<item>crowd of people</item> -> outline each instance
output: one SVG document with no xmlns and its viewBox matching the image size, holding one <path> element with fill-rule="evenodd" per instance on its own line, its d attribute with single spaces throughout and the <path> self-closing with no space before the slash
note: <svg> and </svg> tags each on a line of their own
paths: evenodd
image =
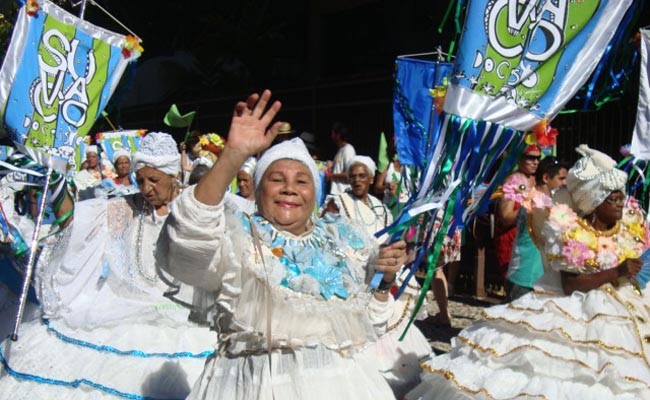
<svg viewBox="0 0 650 400">
<path fill-rule="evenodd" d="M 507 294 L 507 303 L 486 309 L 485 318 L 459 333 L 447 354 L 435 356 L 427 340 L 427 324 L 450 327 L 453 321 L 447 303 L 459 265 L 463 232 L 461 223 L 445 236 L 430 287 L 440 312 L 432 317 L 421 311 L 410 324 L 427 273 L 424 261 L 412 275 L 407 268 L 432 250 L 422 230 L 441 228 L 443 215 L 434 211 L 414 222 L 399 239 L 388 231 L 417 187 L 392 150 L 389 164 L 380 172 L 372 156 L 357 154 L 344 124 L 334 123 L 329 137 L 338 150 L 331 161 L 321 161 L 313 133 L 296 134 L 288 122 L 276 122 L 281 106 L 266 90 L 236 104 L 227 136 L 192 132 L 180 145 L 166 132 L 149 132 L 133 152 L 121 148 L 106 160 L 96 146 L 86 147 L 84 165 L 52 205 L 57 224 L 43 239 L 32 287 L 36 296 L 28 305 L 17 342 L 7 339 L 0 344 L 0 391 L 16 399 L 49 398 L 91 399 L 107 397 L 137 399 L 379 399 L 650 398 L 650 312 L 645 288 L 634 278 L 642 269 L 641 255 L 650 246 L 644 213 L 635 200 L 625 195 L 626 176 L 609 156 L 581 145 L 581 158 L 573 167 L 531 145 L 525 149 L 516 169 L 503 183 L 495 205 L 497 266 Z M 15 186 L 0 185 L 1 208 L 12 225 L 28 230 L 27 217 L 11 210 Z M 3 329 L 10 325 L 7 312 L 18 300 L 6 282 L 0 283 Z M 378 272 L 382 276 L 375 288 L 369 284 Z"/>
</svg>

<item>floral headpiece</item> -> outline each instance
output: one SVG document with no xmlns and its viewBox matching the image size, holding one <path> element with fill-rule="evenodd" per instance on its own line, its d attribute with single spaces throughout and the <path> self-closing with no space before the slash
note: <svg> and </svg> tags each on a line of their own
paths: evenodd
<svg viewBox="0 0 650 400">
<path fill-rule="evenodd" d="M 215 133 L 208 133 L 203 135 L 199 136 L 197 144 L 193 148 L 194 152 L 200 157 L 204 157 L 214 162 L 215 162 L 218 157 L 223 150 L 227 141 L 219 135 Z"/>
</svg>

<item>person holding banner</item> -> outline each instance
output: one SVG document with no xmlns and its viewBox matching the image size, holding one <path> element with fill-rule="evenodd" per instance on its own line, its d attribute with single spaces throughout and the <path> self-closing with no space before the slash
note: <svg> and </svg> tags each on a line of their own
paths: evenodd
<svg viewBox="0 0 650 400">
<path fill-rule="evenodd" d="M 377 370 L 376 362 L 358 353 L 385 331 L 393 308 L 389 293 L 397 272 L 406 259 L 405 243 L 401 240 L 379 248 L 374 238 L 340 220 L 316 219 L 313 214 L 319 171 L 303 142 L 297 137 L 267 148 L 275 139 L 281 122 L 271 123 L 281 106 L 278 101 L 267 107 L 272 93 L 267 90 L 262 95 L 254 94 L 236 105 L 225 148 L 212 169 L 198 184 L 183 191 L 175 203 L 160 243 L 167 243 L 158 247 L 159 257 L 168 260 L 164 268 L 179 280 L 214 293 L 214 301 L 219 312 L 213 322 L 220 335 L 219 351 L 208 360 L 188 399 L 330 399 L 334 398 L 378 400 L 394 398 L 391 390 Z M 245 159 L 263 151 L 253 172 L 258 212 L 250 217 L 240 213 L 229 213 L 224 204 L 224 193 Z M 384 272 L 383 281 L 372 294 L 366 284 L 373 269 Z"/>
<path fill-rule="evenodd" d="M 650 291 L 646 286 L 649 267 L 639 259 L 650 246 L 645 216 L 635 200 L 624 195 L 627 173 L 616 168 L 616 162 L 608 156 L 582 144 L 577 150 L 583 157 L 569 170 L 566 182 L 567 189 L 559 192 L 540 233 L 545 272 L 535 284 L 535 290 L 510 303 L 489 308 L 485 313 L 485 319 L 463 330 L 455 339 L 449 352 L 424 363 L 423 383 L 407 395 L 407 399 L 460 399 L 477 398 L 503 399 L 526 398 L 559 399 L 650 399 L 650 310 L 646 304 Z M 560 203 L 563 194 L 568 204 Z"/>
<path fill-rule="evenodd" d="M 199 324 L 205 321 L 189 322 L 190 311 L 176 303 L 183 301 L 190 303 L 193 297 L 202 296 L 197 292 L 188 293 L 177 283 L 160 272 L 160 264 L 167 260 L 154 258 L 160 231 L 179 191 L 180 156 L 173 138 L 166 133 L 152 132 L 143 138 L 132 163 L 140 193 L 108 200 L 93 199 L 73 204 L 69 196 L 63 202 L 56 216 L 74 207 L 74 216 L 57 235 L 49 237 L 39 257 L 34 285 L 42 310 L 41 318 L 22 323 L 17 343 L 7 339 L 0 346 L 1 375 L 0 392 L 16 398 L 101 398 L 113 396 L 117 398 L 186 398 L 191 385 L 201 372 L 205 360 L 213 351 L 216 335 Z M 192 317 L 203 317 L 193 312 Z"/>
</svg>

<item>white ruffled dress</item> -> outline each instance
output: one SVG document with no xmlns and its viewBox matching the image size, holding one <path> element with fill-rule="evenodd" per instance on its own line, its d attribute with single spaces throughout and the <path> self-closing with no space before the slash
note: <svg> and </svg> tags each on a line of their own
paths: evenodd
<svg viewBox="0 0 650 400">
<path fill-rule="evenodd" d="M 34 318 L 21 324 L 17 343 L 6 339 L 0 346 L 0 397 L 13 399 L 97 399 L 101 398 L 152 399 L 183 399 L 189 394 L 191 386 L 199 375 L 208 356 L 214 352 L 216 334 L 203 326 L 188 322 L 188 309 L 162 296 L 169 287 L 158 277 L 154 257 L 155 247 L 164 219 L 147 214 L 138 219 L 138 207 L 130 200 L 120 198 L 108 201 L 97 199 L 76 203 L 74 222 L 59 234 L 50 238 L 39 258 L 35 278 L 36 289 L 41 306 L 40 318 Z"/>
<path fill-rule="evenodd" d="M 371 353 L 377 360 L 377 367 L 391 387 L 396 398 L 402 399 L 406 393 L 420 383 L 420 375 L 422 370 L 420 366 L 421 361 L 430 356 L 432 349 L 427 339 L 417 327 L 412 324 L 404 335 L 405 330 L 414 310 L 421 288 L 413 278 L 401 295 L 394 303 L 394 308 L 385 333 L 378 338 L 377 342 L 372 344 L 366 351 Z M 415 319 L 423 319 L 427 317 L 426 307 L 422 306 Z M 398 287 L 403 284 L 399 278 L 397 282 Z M 404 338 L 400 340 L 403 334 Z"/>
<path fill-rule="evenodd" d="M 423 363 L 422 383 L 407 395 L 407 399 L 578 399 L 650 399 L 650 287 L 640 291 L 626 279 L 619 279 L 618 285 L 606 284 L 585 293 L 577 291 L 568 296 L 564 295 L 561 287 L 560 270 L 587 273 L 617 265 L 618 260 L 607 261 L 607 248 L 612 243 L 595 235 L 587 240 L 603 241 L 593 253 L 583 249 L 585 254 L 593 255 L 601 264 L 587 268 L 573 265 L 568 261 L 572 256 L 566 247 L 568 240 L 579 239 L 584 232 L 577 234 L 574 230 L 578 221 L 563 227 L 548 220 L 541 235 L 544 237 L 545 275 L 536 283 L 534 291 L 509 304 L 495 306 L 486 310 L 485 319 L 463 330 L 452 342 L 452 349 L 447 353 Z M 643 218 L 638 210 L 626 210 L 623 222 L 610 237 L 621 255 L 634 247 L 637 257 L 647 245 L 647 234 L 631 227 L 626 218 Z"/>
<path fill-rule="evenodd" d="M 394 398 L 391 389 L 379 373 L 374 358 L 359 357 L 359 352 L 383 332 L 392 313 L 393 301 L 379 302 L 370 294 L 365 283 L 367 268 L 377 253 L 376 243 L 340 220 L 320 220 L 303 236 L 295 236 L 276 230 L 260 216 L 247 217 L 225 213 L 223 203 L 211 207 L 197 202 L 191 187 L 178 198 L 166 228 L 168 248 L 158 247 L 169 257 L 168 272 L 185 282 L 212 291 L 215 305 L 214 321 L 221 345 L 217 354 L 208 360 L 202 375 L 195 385 L 188 399 L 368 399 L 377 400 Z"/>
</svg>

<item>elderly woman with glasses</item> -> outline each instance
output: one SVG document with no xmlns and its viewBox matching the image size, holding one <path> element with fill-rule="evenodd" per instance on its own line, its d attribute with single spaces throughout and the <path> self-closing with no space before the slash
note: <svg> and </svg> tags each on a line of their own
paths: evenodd
<svg viewBox="0 0 650 400">
<path fill-rule="evenodd" d="M 542 254 L 545 265 L 544 275 L 535 283 L 535 290 L 508 304 L 496 306 L 486 310 L 485 319 L 463 330 L 448 353 L 434 358 L 424 364 L 423 382 L 408 395 L 407 399 L 466 399 L 470 398 L 511 399 L 650 399 L 650 309 L 647 302 L 650 292 L 636 276 L 642 268 L 640 257 L 649 246 L 645 216 L 634 199 L 624 196 L 627 174 L 615 168 L 616 162 L 604 154 L 582 145 L 576 150 L 584 156 L 569 170 L 566 182 L 567 189 L 556 193 L 556 201 L 541 229 Z M 569 205 L 558 202 L 562 197 Z"/>
<path fill-rule="evenodd" d="M 223 202 L 226 189 L 246 159 L 266 149 L 277 135 L 280 123 L 270 124 L 281 105 L 277 101 L 267 108 L 272 93 L 265 91 L 261 96 L 256 94 L 236 106 L 225 149 L 212 169 L 198 184 L 182 193 L 168 221 L 166 250 L 161 255 L 169 260 L 167 270 L 180 280 L 211 292 L 214 306 L 213 324 L 221 339 L 217 353 L 209 359 L 202 375 L 193 388 L 190 399 L 391 399 L 393 394 L 370 360 L 358 354 L 385 329 L 393 307 L 387 289 L 406 257 L 404 241 L 396 242 L 379 249 L 375 240 L 342 221 L 319 220 L 313 217 L 314 202 L 319 173 L 303 142 L 296 137 L 267 149 L 258 161 L 253 174 L 258 212 L 251 216 L 240 213 L 229 213 Z M 386 282 L 372 293 L 365 283 L 374 269 L 383 271 Z"/>
<path fill-rule="evenodd" d="M 329 195 L 325 200 L 324 212 L 336 213 L 348 220 L 353 222 L 366 231 L 369 235 L 373 235 L 390 225 L 393 220 L 392 215 L 386 206 L 377 198 L 369 193 L 375 177 L 376 164 L 369 156 L 356 155 L 349 162 L 347 166 L 347 178 L 350 185 L 349 189 L 342 193 Z M 388 237 L 384 235 L 383 240 Z"/>
</svg>

